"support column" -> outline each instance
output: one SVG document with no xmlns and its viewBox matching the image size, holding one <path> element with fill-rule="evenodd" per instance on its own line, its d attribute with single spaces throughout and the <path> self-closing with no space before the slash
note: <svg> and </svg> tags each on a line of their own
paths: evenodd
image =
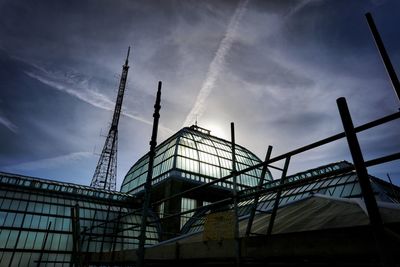
<svg viewBox="0 0 400 267">
<path fill-rule="evenodd" d="M 79 206 L 77 203 L 75 206 L 71 208 L 72 238 L 73 244 L 73 248 L 71 262 L 75 267 L 81 266 L 81 248 L 80 231 L 79 210 Z"/>
<path fill-rule="evenodd" d="M 235 249 L 235 253 L 236 259 L 235 257 L 236 266 L 239 267 L 241 263 L 241 250 L 240 246 L 239 225 L 238 203 L 238 198 L 237 194 L 238 190 L 237 182 L 236 167 L 236 162 L 235 133 L 234 124 L 235 123 L 231 122 L 231 139 L 232 159 L 232 163 L 233 185 L 233 200 L 235 225 L 234 230 Z"/>
<path fill-rule="evenodd" d="M 385 251 L 383 237 L 384 232 L 383 229 L 383 224 L 372 188 L 361 150 L 347 104 L 346 99 L 342 97 L 337 99 L 337 103 L 342 122 L 353 161 L 354 166 L 356 171 L 362 194 L 368 214 L 372 231 L 376 240 L 377 248 L 380 254 L 381 260 L 384 264 L 387 263 L 388 259 Z"/>
<path fill-rule="evenodd" d="M 137 253 L 138 260 L 137 261 L 137 266 L 140 267 L 144 266 L 145 248 L 147 221 L 148 214 L 148 210 L 150 207 L 151 189 L 152 185 L 153 167 L 156 150 L 157 141 L 158 125 L 159 120 L 160 116 L 159 112 L 161 108 L 160 101 L 161 103 L 161 91 L 162 83 L 163 82 L 159 81 L 155 105 L 154 104 L 153 122 L 152 137 L 151 135 L 150 145 L 149 158 L 148 169 L 145 186 L 144 185 L 145 193 L 144 200 L 142 208 L 142 217 L 141 221 L 139 241 Z"/>
<path fill-rule="evenodd" d="M 272 233 L 274 223 L 279 205 L 281 195 L 282 191 L 282 188 L 279 188 L 276 194 L 274 205 L 270 218 L 270 220 L 267 231 L 267 236 L 271 235 Z M 290 156 L 288 156 L 285 160 L 284 166 L 281 177 L 280 184 L 281 185 L 283 185 L 284 184 L 286 180 L 287 172 L 289 166 L 290 160 Z"/>
<path fill-rule="evenodd" d="M 394 68 L 392 64 L 389 56 L 384 45 L 379 33 L 377 29 L 371 14 L 370 13 L 366 13 L 365 15 L 370 29 L 381 57 L 386 69 L 396 95 L 398 100 L 400 101 L 400 83 L 397 76 Z"/>
<path fill-rule="evenodd" d="M 162 240 L 166 240 L 175 237 L 180 231 L 180 216 L 175 216 L 161 221 L 162 236 Z M 181 212 L 181 197 L 176 197 L 166 201 L 164 205 L 164 217 Z M 164 198 L 170 197 L 181 192 L 182 190 L 182 181 L 172 180 L 168 181 L 167 185 L 165 186 L 164 193 Z"/>
</svg>

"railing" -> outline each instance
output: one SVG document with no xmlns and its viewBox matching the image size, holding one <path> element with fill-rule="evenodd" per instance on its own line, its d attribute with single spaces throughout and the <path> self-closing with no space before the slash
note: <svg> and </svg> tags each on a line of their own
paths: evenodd
<svg viewBox="0 0 400 267">
<path fill-rule="evenodd" d="M 142 221 L 140 229 L 137 266 L 143 266 L 144 262 L 146 233 L 146 226 L 153 225 L 159 225 L 168 220 L 179 218 L 194 213 L 191 220 L 202 219 L 199 215 L 205 208 L 201 207 L 171 214 L 166 214 L 162 217 L 149 221 L 147 214 L 150 207 L 154 208 L 162 203 L 186 196 L 192 193 L 206 188 L 235 177 L 258 168 L 263 168 L 264 175 L 267 168 L 279 169 L 282 173 L 280 181 L 264 182 L 262 174 L 259 184 L 252 188 L 241 191 L 233 190 L 232 195 L 207 205 L 207 209 L 233 209 L 236 215 L 235 240 L 239 239 L 237 232 L 239 202 L 250 199 L 254 199 L 249 214 L 246 232 L 247 237 L 251 235 L 251 230 L 258 203 L 262 197 L 268 193 L 275 193 L 275 198 L 266 235 L 272 235 L 274 224 L 282 194 L 286 190 L 319 180 L 327 175 L 340 175 L 355 170 L 361 189 L 361 195 L 364 200 L 367 209 L 372 232 L 373 232 L 382 262 L 386 263 L 389 258 L 385 250 L 382 239 L 385 234 L 382 221 L 366 168 L 380 164 L 400 159 L 400 152 L 373 159 L 368 161 L 364 161 L 356 134 L 392 121 L 400 118 L 399 111 L 354 128 L 345 98 L 338 98 L 337 104 L 343 125 L 344 131 L 326 138 L 277 156 L 271 158 L 272 147 L 269 148 L 264 162 L 258 164 L 239 171 L 232 169 L 232 173 L 226 176 L 156 201 L 150 204 L 151 180 L 146 181 L 146 195 L 144 201 L 144 207 L 133 212 L 142 214 Z M 295 156 L 338 140 L 346 137 L 354 165 L 341 166 L 341 168 L 325 170 L 321 169 L 310 171 L 311 175 L 301 174 L 292 176 L 288 180 L 287 173 L 291 159 Z M 395 86 L 399 85 L 393 69 L 387 66 L 387 54 L 384 61 Z M 156 103 L 155 122 L 153 130 L 153 137 L 156 136 L 158 120 L 159 103 Z M 240 250 L 236 245 L 236 263 L 240 264 Z M 284 161 L 284 167 L 280 168 L 271 164 Z M 124 216 L 128 216 L 132 213 L 126 213 L 116 219 L 118 224 Z M 232 147 L 235 146 L 234 130 L 232 126 Z M 151 146 L 154 153 L 155 141 L 152 137 Z M 367 14 L 369 24 L 373 23 L 372 19 Z M 149 164 L 149 177 L 151 177 L 151 164 Z M 382 53 L 382 48 L 378 41 L 378 48 Z M 113 238 L 114 248 L 117 238 Z M 376 30 L 371 29 L 375 37 Z M 87 229 L 82 235 L 88 234 Z M 166 233 L 176 235 L 180 233 Z M 397 86 L 395 91 L 399 92 Z"/>
</svg>

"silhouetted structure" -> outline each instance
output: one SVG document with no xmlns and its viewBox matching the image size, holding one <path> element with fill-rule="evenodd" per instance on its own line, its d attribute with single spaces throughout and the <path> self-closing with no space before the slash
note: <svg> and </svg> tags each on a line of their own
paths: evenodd
<svg viewBox="0 0 400 267">
<path fill-rule="evenodd" d="M 242 266 L 307 266 L 311 265 L 362 266 L 399 266 L 400 260 L 397 255 L 400 250 L 400 188 L 368 174 L 367 168 L 400 159 L 399 152 L 364 161 L 356 134 L 400 118 L 400 110 L 354 128 L 345 98 L 339 98 L 337 102 L 344 131 L 288 152 L 272 157 L 272 146 L 269 147 L 263 162 L 249 150 L 236 144 L 232 126 L 232 140 L 228 141 L 211 135 L 209 131 L 196 125 L 184 128 L 157 146 L 156 142 L 161 92 L 160 82 L 155 108 L 150 152 L 138 160 L 128 172 L 122 184 L 121 192 L 110 192 L 110 173 L 115 162 L 117 127 L 128 68 L 128 56 L 123 71 L 113 123 L 98 167 L 99 171 L 98 188 L 76 185 L 0 172 L 0 266 L 136 266 L 140 265 L 153 266 L 229 266 L 235 263 Z M 354 164 L 344 161 L 329 164 L 287 176 L 289 164 L 294 156 L 302 157 L 305 152 L 344 138 L 347 142 Z M 273 179 L 268 169 L 274 169 L 281 172 L 280 179 Z M 276 166 L 277 162 L 283 162 L 283 168 Z M 100 176 L 102 169 L 106 175 Z"/>
<path fill-rule="evenodd" d="M 91 183 L 92 187 L 115 191 L 116 189 L 117 163 L 117 156 L 118 134 L 118 124 L 120 116 L 124 94 L 127 78 L 129 68 L 128 61 L 130 50 L 129 46 L 125 63 L 123 66 L 115 108 L 111 125 L 95 171 Z"/>
<path fill-rule="evenodd" d="M 205 190 L 197 192 L 181 197 L 164 201 L 162 200 L 180 192 L 225 176 L 231 173 L 232 163 L 232 149 L 230 141 L 219 138 L 210 134 L 210 131 L 195 125 L 190 127 L 185 127 L 156 147 L 155 154 L 154 167 L 152 171 L 152 185 L 151 202 L 154 208 L 159 212 L 161 217 L 191 209 L 222 199 L 231 194 L 234 186 L 233 179 L 227 180 Z M 149 168 L 149 157 L 147 153 L 135 163 L 128 172 L 121 186 L 121 191 L 143 197 L 145 183 Z M 164 232 L 162 239 L 168 239 L 179 234 L 181 228 L 190 218 L 189 214 L 163 220 L 162 225 Z M 237 170 L 241 170 L 262 162 L 259 158 L 246 148 L 236 144 L 235 149 Z M 261 168 L 259 168 L 238 176 L 238 189 L 243 190 L 257 185 L 261 172 Z M 273 176 L 267 171 L 266 180 L 271 181 Z"/>
</svg>

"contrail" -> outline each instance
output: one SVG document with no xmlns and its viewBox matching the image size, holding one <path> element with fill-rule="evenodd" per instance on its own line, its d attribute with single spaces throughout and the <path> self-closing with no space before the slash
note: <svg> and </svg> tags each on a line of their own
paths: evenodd
<svg viewBox="0 0 400 267">
<path fill-rule="evenodd" d="M 109 111 L 113 110 L 115 103 L 106 96 L 96 91 L 87 89 L 83 89 L 77 90 L 74 85 L 74 81 L 60 81 L 54 77 L 46 77 L 30 72 L 25 72 L 25 74 L 38 81 L 49 86 L 54 89 L 61 91 L 70 95 L 74 97 L 95 107 Z M 132 119 L 136 120 L 149 125 L 153 125 L 153 122 L 136 115 L 130 113 L 123 109 L 121 114 Z M 160 129 L 166 132 L 171 133 L 174 131 L 164 126 L 160 125 Z M 2 123 L 1 119 L 0 123 Z"/>
<path fill-rule="evenodd" d="M 196 117 L 200 117 L 203 115 L 205 108 L 205 103 L 208 97 L 214 88 L 214 86 L 219 74 L 224 66 L 225 62 L 225 58 L 229 51 L 235 39 L 237 29 L 243 15 L 246 10 L 249 0 L 245 0 L 239 2 L 235 12 L 231 19 L 224 37 L 220 43 L 217 51 L 214 58 L 210 64 L 206 78 L 204 81 L 196 99 L 194 106 L 188 114 L 182 127 L 188 126 L 196 121 Z M 284 20 L 289 18 L 307 5 L 316 0 L 306 0 L 298 2 L 284 17 Z"/>
<path fill-rule="evenodd" d="M 298 3 L 298 4 L 291 9 L 290 10 L 286 15 L 284 18 L 287 18 L 293 15 L 310 3 L 312 2 L 316 2 L 318 0 L 305 0 Z"/>
<path fill-rule="evenodd" d="M 25 171 L 29 170 L 46 169 L 55 168 L 61 165 L 65 164 L 70 161 L 80 161 L 86 158 L 93 157 L 93 153 L 87 152 L 76 152 L 67 154 L 54 157 L 21 163 L 2 167 L 6 171 L 12 172 L 24 170 Z"/>
<path fill-rule="evenodd" d="M 196 116 L 200 117 L 204 113 L 205 107 L 205 102 L 207 98 L 210 94 L 214 86 L 219 74 L 223 68 L 225 63 L 225 59 L 235 39 L 237 29 L 241 19 L 246 10 L 247 5 L 250 0 L 245 0 L 239 2 L 234 14 L 231 19 L 228 26 L 224 37 L 221 41 L 213 59 L 210 63 L 206 78 L 204 81 L 196 99 L 194 106 L 187 116 L 182 126 L 183 127 L 193 124 L 196 119 Z"/>
<path fill-rule="evenodd" d="M 8 119 L 4 116 L 1 116 L 0 114 L 0 124 L 4 126 L 14 133 L 18 133 L 18 127 L 14 124 Z"/>
</svg>

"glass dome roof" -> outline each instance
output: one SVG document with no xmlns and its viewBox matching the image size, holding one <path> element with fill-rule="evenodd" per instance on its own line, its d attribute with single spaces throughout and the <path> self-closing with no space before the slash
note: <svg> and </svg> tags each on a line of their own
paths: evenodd
<svg viewBox="0 0 400 267">
<path fill-rule="evenodd" d="M 210 135 L 210 131 L 197 126 L 193 126 L 184 128 L 156 147 L 156 153 L 153 170 L 153 185 L 161 182 L 169 177 L 176 177 L 190 180 L 200 183 L 206 183 L 218 178 L 226 176 L 231 173 L 232 163 L 232 153 L 230 141 L 226 140 Z M 121 187 L 121 192 L 136 193 L 143 190 L 148 170 L 148 153 L 133 165 L 126 175 Z M 238 171 L 260 163 L 262 161 L 251 152 L 245 148 L 236 144 L 236 168 Z M 261 169 L 255 169 L 245 174 L 241 174 L 238 178 L 239 190 L 256 185 L 261 174 Z M 224 182 L 217 183 L 216 186 L 230 189 L 233 188 L 232 179 L 229 179 Z M 272 180 L 272 177 L 268 170 L 265 180 Z"/>
</svg>

